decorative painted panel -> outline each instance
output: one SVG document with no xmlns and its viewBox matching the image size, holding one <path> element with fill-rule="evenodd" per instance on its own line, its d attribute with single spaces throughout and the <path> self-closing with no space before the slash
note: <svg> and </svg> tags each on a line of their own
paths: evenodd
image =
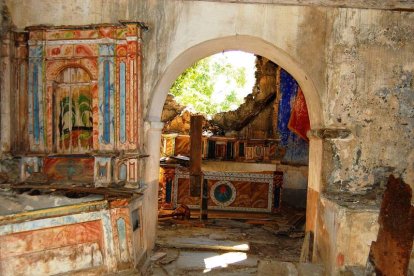
<svg viewBox="0 0 414 276">
<path fill-rule="evenodd" d="M 102 73 L 99 77 L 99 108 L 99 134 L 100 132 L 99 141 L 99 149 L 106 150 L 110 150 L 114 149 L 114 123 L 115 101 L 115 91 L 114 58 L 105 56 L 99 58 L 99 69 Z M 113 46 L 112 48 L 107 45 L 100 45 L 100 54 L 104 54 L 113 53 Z"/>
<path fill-rule="evenodd" d="M 86 176 L 88 181 L 95 181 L 97 186 L 108 185 L 113 181 L 124 181 L 136 186 L 140 178 L 140 163 L 138 159 L 125 159 L 119 170 L 114 159 L 120 151 L 136 156 L 138 148 L 138 130 L 141 125 L 140 107 L 141 53 L 140 39 L 142 24 L 137 22 L 127 22 L 118 24 L 105 24 L 99 25 L 54 27 L 36 26 L 27 28 L 28 33 L 16 33 L 15 56 L 22 69 L 16 68 L 16 82 L 19 86 L 17 108 L 22 118 L 18 120 L 19 128 L 19 138 L 15 146 L 18 151 L 28 153 L 24 145 L 28 143 L 30 154 L 58 154 L 58 158 L 68 158 L 67 162 L 47 159 L 47 176 L 56 181 L 77 178 L 72 173 L 78 171 L 77 165 L 84 166 L 88 172 Z M 69 164 L 75 154 L 80 158 L 86 157 L 92 159 L 92 171 L 89 163 Z M 60 163 L 55 167 L 54 162 Z"/>
<path fill-rule="evenodd" d="M 0 258 L 0 273 L 6 273 L 2 275 L 11 275 L 18 270 L 19 275 L 33 275 L 34 271 L 37 275 L 56 274 L 76 270 L 94 267 L 98 267 L 104 264 L 103 240 L 102 225 L 100 221 L 86 222 L 43 229 L 0 236 L 0 241 L 2 254 Z M 72 261 L 73 251 L 77 254 L 76 262 Z M 38 265 L 41 261 L 42 265 Z"/>
<path fill-rule="evenodd" d="M 119 139 L 122 145 L 126 142 L 126 74 L 126 67 L 125 62 L 121 62 L 119 67 L 120 67 L 119 79 L 120 90 L 119 111 L 120 114 L 119 119 Z"/>
<path fill-rule="evenodd" d="M 205 172 L 204 179 L 208 180 L 208 190 L 210 191 L 208 203 L 208 208 L 214 210 L 222 210 L 260 212 L 272 212 L 274 205 L 273 197 L 274 179 L 273 172 L 265 173 L 247 173 L 239 172 L 235 173 L 229 172 Z M 191 208 L 199 208 L 200 197 L 192 197 L 189 192 L 190 186 L 189 175 L 187 171 L 176 170 L 174 179 L 173 206 L 181 204 L 187 205 Z"/>
<path fill-rule="evenodd" d="M 73 181 L 85 183 L 92 183 L 94 180 L 94 158 L 90 157 L 75 157 L 48 157 L 44 159 L 44 172 L 47 177 L 53 181 Z"/>
<path fill-rule="evenodd" d="M 140 171 L 139 170 L 139 163 L 137 159 L 129 159 L 127 164 L 127 171 L 128 175 L 127 179 L 128 183 L 137 183 L 139 180 Z"/>
<path fill-rule="evenodd" d="M 28 130 L 30 141 L 30 150 L 36 152 L 44 150 L 44 141 L 43 102 L 43 54 L 43 46 L 31 46 L 29 50 L 29 63 L 28 86 L 28 117 L 29 121 L 28 126 Z"/>
<path fill-rule="evenodd" d="M 94 176 L 95 182 L 95 186 L 108 186 L 112 181 L 112 158 L 108 157 L 95 157 L 95 173 L 94 171 L 95 178 Z"/>
<path fill-rule="evenodd" d="M 42 161 L 40 158 L 36 157 L 24 157 L 21 159 L 20 170 L 20 177 L 21 181 L 22 181 L 26 180 L 29 176 L 36 172 L 40 172 L 42 167 Z"/>
<path fill-rule="evenodd" d="M 87 72 L 81 68 L 69 67 L 61 72 L 56 82 L 57 84 L 54 90 L 54 97 L 55 109 L 53 118 L 55 119 L 54 127 L 55 127 L 55 139 L 56 151 L 60 153 L 82 153 L 90 151 L 93 146 L 93 137 L 92 96 L 90 78 Z"/>
<path fill-rule="evenodd" d="M 81 153 L 86 153 L 92 150 L 105 152 L 122 150 L 133 151 L 138 150 L 138 129 L 141 125 L 140 120 L 140 71 L 141 62 L 140 31 L 142 27 L 141 23 L 130 22 L 120 24 L 71 27 L 28 27 L 29 61 L 28 74 L 19 73 L 24 79 L 27 74 L 27 90 L 28 96 L 27 115 L 29 119 L 27 127 L 31 152 L 62 153 L 66 154 Z M 83 79 L 82 75 L 75 73 L 71 79 L 62 81 L 67 70 L 74 72 L 83 72 L 89 79 Z M 75 83 L 79 84 L 75 88 L 71 87 Z M 85 141 L 79 141 L 79 137 L 84 138 Z"/>
<path fill-rule="evenodd" d="M 0 275 L 13 275 L 18 270 L 20 275 L 33 275 L 33 273 L 41 275 L 72 274 L 83 269 L 93 269 L 94 274 L 104 274 L 135 267 L 142 259 L 144 251 L 144 245 L 140 223 L 142 219 L 142 198 L 136 197 L 132 199 L 124 199 L 96 201 L 67 206 L 63 206 L 25 212 L 20 214 L 7 216 L 7 220 L 13 222 L 0 224 L 0 271 Z M 56 217 L 56 210 L 60 210 L 61 214 Z M 0 221 L 5 218 L 0 216 Z"/>
<path fill-rule="evenodd" d="M 117 119 L 119 126 L 119 130 L 117 134 L 117 148 L 128 150 L 136 149 L 137 145 L 138 113 L 138 106 L 136 103 L 138 100 L 137 77 L 137 71 L 136 67 L 137 61 L 137 41 L 130 41 L 131 37 L 127 36 L 127 44 L 117 45 L 116 51 L 117 65 L 117 85 L 120 92 L 117 101 L 117 107 L 119 111 L 117 114 Z"/>
</svg>

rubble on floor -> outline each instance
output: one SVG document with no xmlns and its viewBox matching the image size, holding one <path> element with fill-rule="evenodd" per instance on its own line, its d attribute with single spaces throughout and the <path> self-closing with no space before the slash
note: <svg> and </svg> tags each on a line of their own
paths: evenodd
<svg viewBox="0 0 414 276">
<path fill-rule="evenodd" d="M 209 275 L 258 275 L 259 264 L 263 262 L 270 262 L 276 260 L 286 262 L 299 262 L 304 233 L 304 211 L 287 208 L 283 211 L 275 214 L 237 214 L 237 219 L 222 218 L 230 213 L 209 212 L 209 220 L 204 221 L 194 218 L 189 220 L 163 219 L 159 220 L 158 234 L 150 268 L 149 275 L 198 275 L 207 273 Z"/>
<path fill-rule="evenodd" d="M 10 185 L 3 185 L 0 189 L 0 216 L 9 215 L 33 210 L 49 208 L 76 204 L 93 201 L 102 200 L 104 196 L 95 194 L 82 194 L 77 198 L 73 197 L 68 197 L 68 194 L 49 191 L 42 191 L 38 189 L 32 189 L 18 190 L 12 189 Z"/>
<path fill-rule="evenodd" d="M 264 276 L 286 275 L 293 276 L 303 276 L 320 275 L 324 275 L 325 271 L 322 265 L 307 263 L 299 263 L 285 262 L 275 261 L 260 261 L 258 265 L 258 271 L 257 275 Z"/>
</svg>

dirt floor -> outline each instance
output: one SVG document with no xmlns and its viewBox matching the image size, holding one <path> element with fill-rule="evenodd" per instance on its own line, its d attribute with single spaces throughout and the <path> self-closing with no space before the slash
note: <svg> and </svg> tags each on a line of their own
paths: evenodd
<svg viewBox="0 0 414 276">
<path fill-rule="evenodd" d="M 196 218 L 198 214 L 192 214 L 192 218 L 188 220 L 181 220 L 169 218 L 160 219 L 156 244 L 148 271 L 148 275 L 199 275 L 203 274 L 214 275 L 257 275 L 260 262 L 278 261 L 293 262 L 299 262 L 304 233 L 305 211 L 286 207 L 276 214 L 258 214 L 240 213 L 236 214 L 215 212 L 209 214 L 209 220 L 202 222 Z"/>
</svg>

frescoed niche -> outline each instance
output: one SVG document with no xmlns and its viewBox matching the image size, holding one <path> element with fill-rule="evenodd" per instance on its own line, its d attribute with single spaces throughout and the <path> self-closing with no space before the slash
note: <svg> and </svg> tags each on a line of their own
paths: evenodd
<svg viewBox="0 0 414 276">
<path fill-rule="evenodd" d="M 26 28 L 26 32 L 15 34 L 15 55 L 19 65 L 15 70 L 18 96 L 16 100 L 20 115 L 16 151 L 24 155 L 37 156 L 45 161 L 40 171 L 45 173 L 52 179 L 73 180 L 74 160 L 81 158 L 86 159 L 85 163 L 80 163 L 85 170 L 82 174 L 89 176 L 78 180 L 89 182 L 92 175 L 95 185 L 108 185 L 116 181 L 125 181 L 133 185 L 139 182 L 139 174 L 140 160 L 136 157 L 140 152 L 138 132 L 142 126 L 141 105 L 141 33 L 145 26 L 138 22 L 122 22 L 118 24 L 106 24 L 79 26 L 34 26 Z M 119 154 L 123 156 L 127 169 L 121 167 L 118 175 L 118 168 L 112 165 Z"/>
<path fill-rule="evenodd" d="M 21 108 L 25 108 L 28 120 L 23 122 L 21 137 L 27 137 L 30 153 L 78 154 L 101 151 L 109 152 L 138 150 L 138 130 L 141 125 L 140 106 L 141 44 L 140 40 L 142 25 L 136 22 L 126 22 L 121 24 L 110 25 L 106 24 L 99 25 L 54 27 L 36 26 L 28 28 L 28 52 L 26 72 L 16 72 L 23 78 L 27 76 L 27 94 L 21 93 Z"/>
<path fill-rule="evenodd" d="M 54 117 L 54 144 L 58 153 L 80 153 L 89 152 L 93 147 L 93 125 L 92 102 L 91 79 L 88 73 L 83 69 L 79 67 L 68 67 L 61 72 L 55 82 L 54 87 Z"/>
</svg>

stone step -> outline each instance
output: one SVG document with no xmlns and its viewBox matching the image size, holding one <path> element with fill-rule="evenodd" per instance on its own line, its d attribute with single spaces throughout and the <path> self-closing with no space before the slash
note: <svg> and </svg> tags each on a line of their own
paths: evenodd
<svg viewBox="0 0 414 276">
<path fill-rule="evenodd" d="M 250 247 L 249 244 L 244 241 L 237 242 L 235 241 L 217 240 L 211 239 L 204 237 L 188 238 L 184 237 L 183 238 L 179 237 L 170 237 L 167 239 L 160 239 L 156 241 L 156 245 L 167 248 L 171 248 L 194 249 L 213 250 L 234 251 L 249 251 Z"/>
<path fill-rule="evenodd" d="M 319 264 L 307 263 L 300 263 L 284 262 L 268 260 L 269 261 L 264 261 L 260 260 L 258 267 L 258 276 L 325 276 L 325 271 L 323 266 Z"/>
</svg>

